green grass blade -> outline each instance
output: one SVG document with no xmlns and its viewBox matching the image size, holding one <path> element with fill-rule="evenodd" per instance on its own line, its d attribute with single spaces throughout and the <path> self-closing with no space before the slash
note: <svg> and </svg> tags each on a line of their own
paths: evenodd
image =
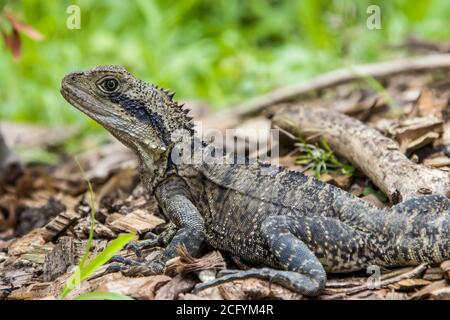
<svg viewBox="0 0 450 320">
<path fill-rule="evenodd" d="M 106 263 L 129 242 L 134 239 L 136 235 L 132 233 L 122 234 L 115 239 L 110 242 L 103 251 L 94 258 L 84 267 L 78 272 L 75 272 L 68 280 L 65 286 L 61 295 L 62 300 L 77 284 L 82 282 L 99 268 Z"/>
<path fill-rule="evenodd" d="M 109 292 L 101 292 L 96 291 L 92 292 L 89 292 L 81 294 L 75 298 L 73 299 L 76 300 L 134 300 L 134 299 L 128 296 L 117 293 Z"/>
<path fill-rule="evenodd" d="M 81 271 L 80 277 L 82 282 L 87 277 L 94 272 L 100 267 L 106 263 L 129 242 L 134 239 L 136 235 L 132 233 L 122 234 L 115 239 L 110 242 L 105 249 L 87 264 Z"/>
<path fill-rule="evenodd" d="M 77 158 L 75 158 L 75 162 L 76 162 L 79 168 L 84 179 L 87 183 L 90 197 L 91 219 L 91 223 L 90 227 L 88 240 L 86 246 L 85 251 L 81 260 L 79 264 L 80 269 L 82 269 L 86 261 L 89 254 L 93 239 L 94 234 L 95 216 L 96 211 L 95 210 L 94 194 L 92 186 L 83 169 Z"/>
</svg>

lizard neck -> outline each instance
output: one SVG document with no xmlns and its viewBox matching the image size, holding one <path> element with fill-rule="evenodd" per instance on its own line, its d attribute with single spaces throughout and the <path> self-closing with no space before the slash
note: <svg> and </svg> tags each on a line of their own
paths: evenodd
<svg viewBox="0 0 450 320">
<path fill-rule="evenodd" d="M 169 165 L 170 150 L 150 150 L 146 147 L 139 146 L 134 149 L 139 159 L 139 170 L 142 182 L 147 190 L 151 193 L 153 193 L 155 188 L 166 176 Z"/>
</svg>

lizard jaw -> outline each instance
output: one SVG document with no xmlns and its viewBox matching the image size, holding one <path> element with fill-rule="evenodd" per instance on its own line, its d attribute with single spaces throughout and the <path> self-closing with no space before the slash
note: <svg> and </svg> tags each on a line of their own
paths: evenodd
<svg viewBox="0 0 450 320">
<path fill-rule="evenodd" d="M 71 84 L 66 81 L 66 78 L 64 78 L 61 87 L 60 91 L 65 100 L 90 117 L 97 121 L 98 121 L 98 116 L 108 116 L 109 112 L 104 108 L 100 108 L 93 103 L 92 102 L 92 96 L 88 94 L 82 90 Z"/>
</svg>

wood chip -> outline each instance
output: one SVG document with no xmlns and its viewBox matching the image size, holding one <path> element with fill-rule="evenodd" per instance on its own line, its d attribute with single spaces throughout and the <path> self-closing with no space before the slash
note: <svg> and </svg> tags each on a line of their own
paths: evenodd
<svg viewBox="0 0 450 320">
<path fill-rule="evenodd" d="M 444 272 L 447 279 L 450 279 L 450 260 L 447 260 L 443 262 L 440 265 L 440 267 Z"/>
<path fill-rule="evenodd" d="M 166 284 L 159 289 L 156 293 L 155 300 L 172 300 L 176 299 L 182 293 L 186 293 L 192 290 L 196 283 L 195 277 L 188 275 L 177 275 L 171 280 Z"/>
<path fill-rule="evenodd" d="M 408 295 L 405 293 L 394 292 L 390 292 L 386 294 L 385 299 L 388 300 L 406 300 L 408 299 Z"/>
<path fill-rule="evenodd" d="M 151 300 L 155 298 L 155 292 L 162 286 L 170 281 L 170 277 L 163 275 L 156 275 L 144 277 L 132 278 L 121 276 L 123 275 L 117 276 L 117 274 L 110 274 L 96 280 L 96 282 L 101 282 L 95 291 L 102 291 L 118 293 L 142 300 Z"/>
<path fill-rule="evenodd" d="M 422 277 L 425 280 L 431 281 L 435 281 L 440 280 L 444 278 L 444 271 L 439 267 L 434 267 L 436 268 L 431 268 L 427 269 Z"/>
<path fill-rule="evenodd" d="M 450 166 L 450 158 L 445 156 L 439 156 L 441 157 L 429 158 L 425 159 L 423 162 L 423 164 L 431 167 L 435 167 L 438 168 L 446 166 Z"/>
<path fill-rule="evenodd" d="M 0 287 L 6 286 L 10 289 L 14 289 L 19 288 L 30 283 L 34 280 L 36 273 L 36 269 L 31 262 L 22 260 L 18 260 L 12 264 L 0 270 Z"/>
<path fill-rule="evenodd" d="M 34 246 L 30 247 L 30 251 L 21 255 L 20 258 L 26 260 L 39 264 L 43 265 L 45 261 L 45 256 L 52 251 L 55 245 L 52 243 L 46 243 L 46 244 L 39 246 Z"/>
<path fill-rule="evenodd" d="M 226 300 L 227 299 L 269 299 L 292 300 L 298 300 L 302 298 L 302 295 L 285 288 L 279 285 L 255 278 L 248 278 L 250 279 L 237 280 L 219 285 L 219 289 Z"/>
<path fill-rule="evenodd" d="M 224 300 L 224 298 L 221 293 L 218 287 L 212 287 L 204 290 L 196 294 L 187 293 L 185 294 L 180 294 L 178 298 L 180 300 Z M 234 300 L 232 299 L 227 299 L 230 300 Z"/>
<path fill-rule="evenodd" d="M 13 291 L 8 296 L 8 300 L 27 300 L 38 299 L 43 298 L 50 295 L 51 289 L 51 284 L 49 283 L 34 283 L 28 286 L 25 286 Z"/>
<path fill-rule="evenodd" d="M 72 237 L 61 237 L 58 241 L 57 245 L 54 247 L 53 251 L 46 255 L 43 269 L 43 278 L 45 282 L 52 281 L 59 276 L 65 273 L 68 267 L 75 264 L 75 257 L 74 246 Z"/>
<path fill-rule="evenodd" d="M 447 284 L 446 280 L 443 280 L 439 281 L 433 282 L 426 286 L 422 288 L 421 289 L 410 296 L 410 299 L 421 299 L 426 298 L 434 291 L 443 288 L 447 286 Z"/>
<path fill-rule="evenodd" d="M 8 249 L 8 253 L 10 256 L 15 255 L 19 255 L 31 252 L 33 248 L 41 246 L 45 243 L 44 237 L 44 231 L 41 227 L 32 231 L 26 235 L 13 242 Z"/>
<path fill-rule="evenodd" d="M 114 230 L 120 232 L 132 232 L 142 234 L 149 231 L 153 229 L 157 226 L 166 222 L 152 214 L 149 214 L 146 210 L 138 209 L 134 211 L 113 221 L 109 226 Z"/>
<path fill-rule="evenodd" d="M 107 226 L 96 221 L 94 225 L 94 237 L 96 238 L 107 239 L 115 239 L 118 235 Z M 82 239 L 88 238 L 91 226 L 91 224 L 90 217 L 86 217 L 79 221 L 73 229 L 78 236 L 80 238 L 84 238 Z"/>
<path fill-rule="evenodd" d="M 400 291 L 410 291 L 430 284 L 432 282 L 422 279 L 405 279 L 393 284 L 389 285 L 390 288 Z"/>
<path fill-rule="evenodd" d="M 444 288 L 438 289 L 430 293 L 430 299 L 435 300 L 450 300 L 450 287 L 446 287 Z"/>
<path fill-rule="evenodd" d="M 47 224 L 44 228 L 43 238 L 47 241 L 53 240 L 54 238 L 65 230 L 76 221 L 79 219 L 79 215 L 75 211 L 71 210 L 66 210 L 58 215 Z"/>
</svg>

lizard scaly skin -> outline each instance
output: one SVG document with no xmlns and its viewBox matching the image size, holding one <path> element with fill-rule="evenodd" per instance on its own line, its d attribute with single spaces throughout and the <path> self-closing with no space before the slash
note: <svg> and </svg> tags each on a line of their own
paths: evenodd
<svg viewBox="0 0 450 320">
<path fill-rule="evenodd" d="M 83 72 L 68 74 L 62 82 L 61 92 L 67 101 L 102 125 L 119 140 L 134 151 L 140 159 L 141 178 L 148 191 L 154 193 L 162 210 L 179 229 L 159 260 L 149 266 L 160 273 L 166 261 L 175 256 L 177 244 L 184 244 L 189 253 L 196 256 L 204 242 L 216 248 L 230 252 L 249 262 L 267 266 L 261 269 L 252 269 L 219 277 L 215 283 L 232 279 L 251 276 L 265 278 L 305 295 L 312 296 L 318 295 L 325 285 L 326 272 L 346 272 L 364 269 L 370 265 L 389 266 L 416 265 L 420 263 L 436 263 L 450 258 L 450 201 L 445 197 L 438 195 L 420 196 L 383 211 L 338 188 L 297 172 L 257 162 L 238 164 L 228 161 L 234 156 L 215 153 L 214 148 L 196 139 L 186 110 L 173 101 L 173 94 L 137 79 L 120 66 L 102 66 Z M 183 153 L 179 146 L 186 137 L 191 138 L 201 150 L 202 161 L 178 161 Z"/>
</svg>

